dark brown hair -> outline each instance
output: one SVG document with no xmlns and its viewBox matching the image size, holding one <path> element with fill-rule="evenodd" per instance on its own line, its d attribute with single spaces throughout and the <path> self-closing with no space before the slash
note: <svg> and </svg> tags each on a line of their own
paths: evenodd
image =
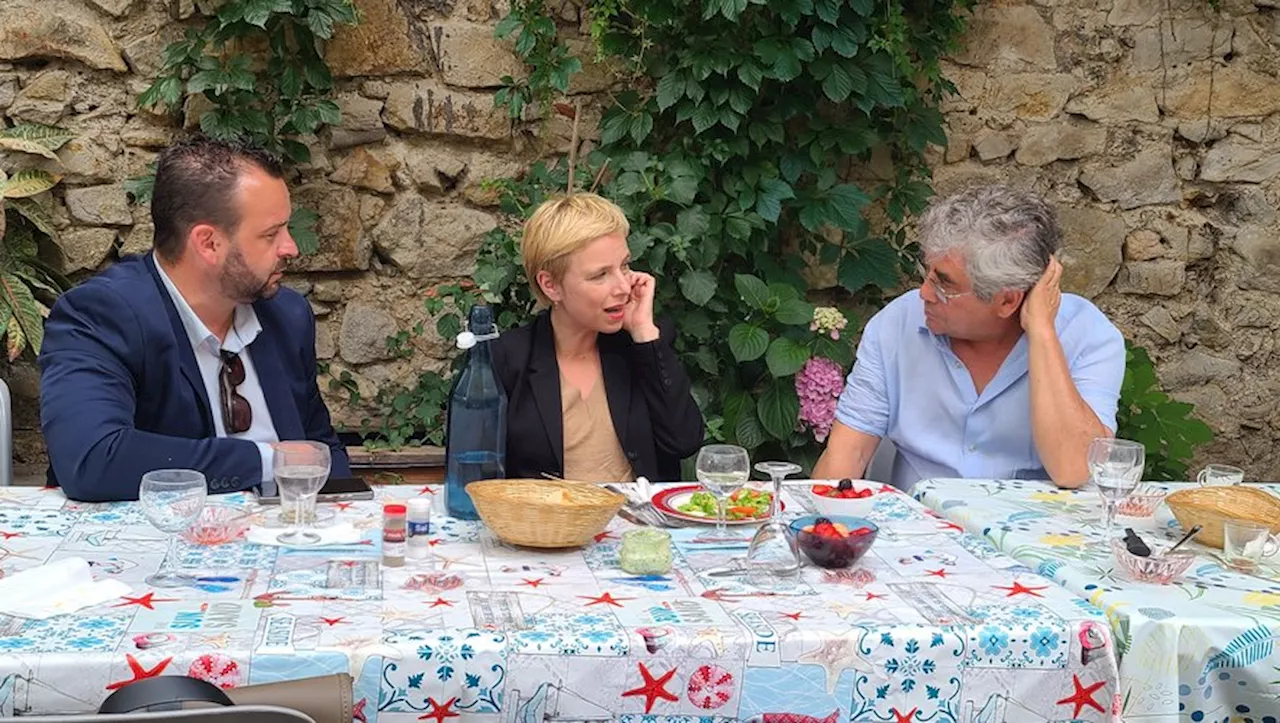
<svg viewBox="0 0 1280 723">
<path fill-rule="evenodd" d="M 240 141 L 228 141 L 199 136 L 172 144 L 159 154 L 151 203 L 151 214 L 154 227 L 154 246 L 156 253 L 171 263 L 182 257 L 187 235 L 193 226 L 200 223 L 208 223 L 229 234 L 234 233 L 240 221 L 240 214 L 235 194 L 241 174 L 247 169 L 257 167 L 276 179 L 284 179 L 284 170 L 278 157 L 262 148 Z"/>
</svg>

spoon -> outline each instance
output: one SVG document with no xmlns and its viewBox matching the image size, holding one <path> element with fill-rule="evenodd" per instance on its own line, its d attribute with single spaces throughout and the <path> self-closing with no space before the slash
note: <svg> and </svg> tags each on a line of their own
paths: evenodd
<svg viewBox="0 0 1280 723">
<path fill-rule="evenodd" d="M 1182 545 L 1188 541 L 1202 530 L 1202 525 L 1195 525 L 1176 543 L 1167 551 L 1163 554 L 1167 555 L 1178 549 Z"/>
</svg>

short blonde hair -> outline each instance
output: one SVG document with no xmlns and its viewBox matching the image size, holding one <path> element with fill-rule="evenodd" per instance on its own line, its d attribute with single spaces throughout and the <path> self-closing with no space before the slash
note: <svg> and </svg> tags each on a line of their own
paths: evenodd
<svg viewBox="0 0 1280 723">
<path fill-rule="evenodd" d="M 537 281 L 538 272 L 547 271 L 558 283 L 563 277 L 571 256 L 601 237 L 620 233 L 624 238 L 629 232 L 629 223 L 621 209 L 609 200 L 592 193 L 576 193 L 571 195 L 549 199 L 541 204 L 525 224 L 521 244 L 525 273 L 534 293 L 543 304 L 550 303 Z"/>
</svg>

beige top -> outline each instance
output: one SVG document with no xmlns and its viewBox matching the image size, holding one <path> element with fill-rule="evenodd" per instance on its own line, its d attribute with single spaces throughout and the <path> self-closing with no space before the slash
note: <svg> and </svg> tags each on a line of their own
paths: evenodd
<svg viewBox="0 0 1280 723">
<path fill-rule="evenodd" d="M 604 482 L 629 482 L 634 480 L 633 470 L 621 447 L 612 420 L 602 378 L 597 379 L 588 396 L 583 398 L 577 387 L 569 383 L 561 373 L 560 377 L 564 442 L 564 479 Z"/>
</svg>

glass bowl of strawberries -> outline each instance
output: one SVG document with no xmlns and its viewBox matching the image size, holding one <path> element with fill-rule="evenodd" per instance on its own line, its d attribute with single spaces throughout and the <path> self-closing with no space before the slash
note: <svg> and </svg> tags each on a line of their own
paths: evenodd
<svg viewBox="0 0 1280 723">
<path fill-rule="evenodd" d="M 876 494 L 875 483 L 864 480 L 843 479 L 833 483 L 815 483 L 810 488 L 810 498 L 814 509 L 817 513 L 825 515 L 843 515 L 862 516 L 869 512 L 874 505 Z"/>
<path fill-rule="evenodd" d="M 796 536 L 799 548 L 812 563 L 819 567 L 831 569 L 847 568 L 862 557 L 872 545 L 878 533 L 878 526 L 866 519 L 860 517 L 833 515 L 813 515 L 798 518 L 790 523 L 791 530 Z"/>
</svg>

